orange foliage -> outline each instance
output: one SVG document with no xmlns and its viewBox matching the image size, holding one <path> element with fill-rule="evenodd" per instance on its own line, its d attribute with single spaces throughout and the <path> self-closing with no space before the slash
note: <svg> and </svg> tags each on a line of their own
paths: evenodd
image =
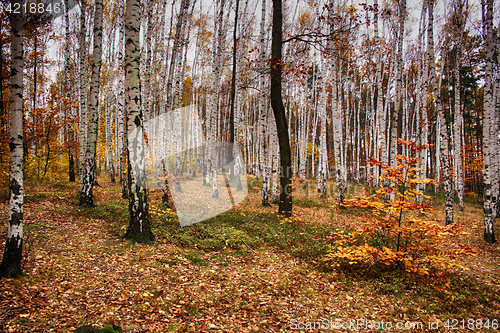
<svg viewBox="0 0 500 333">
<path fill-rule="evenodd" d="M 372 195 L 367 195 L 343 201 L 342 206 L 368 208 L 371 212 L 370 216 L 365 216 L 360 227 L 352 233 L 338 232 L 334 235 L 334 242 L 324 260 L 338 265 L 376 265 L 386 269 L 402 269 L 408 272 L 426 276 L 437 269 L 447 270 L 456 267 L 460 267 L 455 260 L 459 255 L 474 254 L 468 246 L 458 244 L 443 246 L 443 240 L 465 233 L 461 225 L 455 224 L 448 226 L 443 226 L 437 222 L 431 206 L 422 200 L 428 198 L 416 189 L 416 184 L 426 184 L 435 182 L 430 179 L 417 179 L 417 158 L 399 155 L 397 166 L 391 167 L 384 163 L 372 159 L 368 164 L 374 166 L 381 166 L 384 170 L 380 178 L 383 185 Z M 400 144 L 408 145 L 413 153 L 423 148 L 414 146 L 412 142 L 400 140 Z"/>
</svg>

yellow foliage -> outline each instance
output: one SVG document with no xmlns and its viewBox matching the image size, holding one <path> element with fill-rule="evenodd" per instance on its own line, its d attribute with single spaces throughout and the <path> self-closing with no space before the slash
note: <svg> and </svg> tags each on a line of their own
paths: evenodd
<svg viewBox="0 0 500 333">
<path fill-rule="evenodd" d="M 462 267 L 454 260 L 459 256 L 476 254 L 469 246 L 456 243 L 444 245 L 445 240 L 463 234 L 463 226 L 456 224 L 445 227 L 437 222 L 433 213 L 433 209 L 429 204 L 416 201 L 417 197 L 426 197 L 415 188 L 416 184 L 431 183 L 431 179 L 418 179 L 415 172 L 419 170 L 414 166 L 419 160 L 398 155 L 398 163 L 397 167 L 391 167 L 378 161 L 372 161 L 373 165 L 383 166 L 382 183 L 395 182 L 392 186 L 388 185 L 382 186 L 372 195 L 367 195 L 346 200 L 341 205 L 345 207 L 359 207 L 371 209 L 372 215 L 364 218 L 359 228 L 352 233 L 340 232 L 334 234 L 334 241 L 323 261 L 333 262 L 335 266 L 344 265 L 376 265 L 383 268 L 400 269 L 421 275 L 428 275 L 437 270 L 448 270 Z M 390 194 L 394 194 L 394 199 L 390 200 Z"/>
</svg>

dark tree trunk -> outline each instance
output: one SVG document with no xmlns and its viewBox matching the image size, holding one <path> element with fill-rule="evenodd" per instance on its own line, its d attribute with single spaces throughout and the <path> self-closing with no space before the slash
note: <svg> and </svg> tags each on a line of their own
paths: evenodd
<svg viewBox="0 0 500 333">
<path fill-rule="evenodd" d="M 282 5 L 281 0 L 273 0 L 273 19 L 272 36 L 271 81 L 271 103 L 275 118 L 279 140 L 280 154 L 280 188 L 279 213 L 287 217 L 292 215 L 292 191 L 291 180 L 292 176 L 291 153 L 288 131 L 288 126 L 283 102 L 281 93 L 282 85 L 281 77 L 282 69 Z"/>
</svg>

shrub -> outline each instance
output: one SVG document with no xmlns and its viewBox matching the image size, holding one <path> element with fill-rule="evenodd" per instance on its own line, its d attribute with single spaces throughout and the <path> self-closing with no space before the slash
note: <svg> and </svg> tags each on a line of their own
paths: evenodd
<svg viewBox="0 0 500 333">
<path fill-rule="evenodd" d="M 429 184 L 435 182 L 430 179 L 418 179 L 417 174 L 417 158 L 397 155 L 398 165 L 391 167 L 384 163 L 372 159 L 369 164 L 375 167 L 381 167 L 383 171 L 380 178 L 382 185 L 371 195 L 365 195 L 346 200 L 341 205 L 345 207 L 366 207 L 372 213 L 361 219 L 361 226 L 353 232 L 338 232 L 333 235 L 333 242 L 324 260 L 337 266 L 344 265 L 376 265 L 385 269 L 403 269 L 410 273 L 416 273 L 420 275 L 427 275 L 436 270 L 449 270 L 460 266 L 455 259 L 459 256 L 466 254 L 473 254 L 472 249 L 466 245 L 443 241 L 464 233 L 462 226 L 456 224 L 445 226 L 439 224 L 433 213 L 433 208 L 423 200 L 430 198 L 416 190 L 417 184 Z M 421 146 L 416 146 L 411 142 L 400 139 L 399 142 L 407 145 L 412 155 L 419 150 L 427 147 Z M 423 199 L 417 201 L 418 196 Z"/>
</svg>

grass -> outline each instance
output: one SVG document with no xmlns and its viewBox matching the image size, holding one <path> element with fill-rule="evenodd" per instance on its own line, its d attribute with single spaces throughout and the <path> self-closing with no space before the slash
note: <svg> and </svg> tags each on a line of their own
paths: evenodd
<svg viewBox="0 0 500 333">
<path fill-rule="evenodd" d="M 328 208 L 332 205 L 325 201 L 324 201 L 309 199 L 295 199 L 292 204 L 299 206 L 309 208 Z"/>
</svg>

